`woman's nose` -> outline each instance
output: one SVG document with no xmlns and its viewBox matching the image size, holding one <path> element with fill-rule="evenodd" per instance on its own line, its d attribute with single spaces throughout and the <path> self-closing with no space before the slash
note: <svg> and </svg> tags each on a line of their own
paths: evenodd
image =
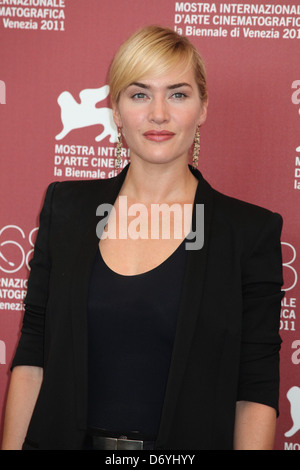
<svg viewBox="0 0 300 470">
<path fill-rule="evenodd" d="M 168 121 L 169 120 L 169 116 L 168 107 L 166 102 L 164 98 L 155 98 L 157 99 L 153 99 L 150 105 L 149 116 L 149 121 L 154 122 L 158 124 L 161 124 Z"/>
</svg>

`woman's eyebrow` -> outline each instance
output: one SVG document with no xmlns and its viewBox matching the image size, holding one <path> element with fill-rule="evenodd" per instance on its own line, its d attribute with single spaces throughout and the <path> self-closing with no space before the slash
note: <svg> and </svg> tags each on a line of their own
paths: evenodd
<svg viewBox="0 0 300 470">
<path fill-rule="evenodd" d="M 179 83 L 167 86 L 167 89 L 171 89 L 170 90 L 182 87 L 187 86 L 191 88 L 193 87 L 188 83 L 184 82 L 180 82 L 182 83 Z M 129 85 L 130 86 L 136 86 L 144 89 L 148 89 L 152 87 L 150 86 L 140 82 L 134 82 Z"/>
<path fill-rule="evenodd" d="M 151 87 L 147 85 L 139 82 L 134 82 L 130 84 L 129 87 L 132 86 L 136 86 L 141 88 L 148 89 Z"/>
<path fill-rule="evenodd" d="M 188 83 L 184 82 L 183 82 L 181 83 L 180 83 L 168 86 L 167 88 L 169 89 L 173 89 L 182 87 L 187 86 L 191 88 L 193 87 Z"/>
</svg>

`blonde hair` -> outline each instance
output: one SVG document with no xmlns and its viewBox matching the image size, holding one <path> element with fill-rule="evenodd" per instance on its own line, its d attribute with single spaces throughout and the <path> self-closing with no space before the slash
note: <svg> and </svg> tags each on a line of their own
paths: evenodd
<svg viewBox="0 0 300 470">
<path fill-rule="evenodd" d="M 207 101 L 208 96 L 207 91 L 205 66 L 199 53 L 186 37 L 181 36 L 171 29 L 158 26 L 149 26 L 139 30 L 126 40 L 122 45 L 116 54 L 110 67 L 109 82 L 111 98 L 113 102 L 117 103 L 121 92 L 131 84 L 139 80 L 148 75 L 154 76 L 160 76 L 168 72 L 180 63 L 184 64 L 184 72 L 192 66 L 202 102 Z"/>
</svg>

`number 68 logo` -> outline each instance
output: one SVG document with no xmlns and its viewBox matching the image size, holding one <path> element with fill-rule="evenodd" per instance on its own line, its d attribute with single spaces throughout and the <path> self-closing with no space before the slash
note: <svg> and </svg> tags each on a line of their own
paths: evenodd
<svg viewBox="0 0 300 470">
<path fill-rule="evenodd" d="M 24 248 L 24 245 L 26 241 L 26 237 L 24 231 L 19 227 L 15 225 L 7 225 L 0 230 L 0 241 L 3 237 L 8 239 L 0 242 L 0 270 L 6 273 L 14 273 L 20 270 L 25 265 L 30 270 L 29 261 L 33 251 L 34 244 L 33 235 L 38 229 L 38 227 L 31 230 L 28 237 L 28 241 L 31 248 L 26 252 Z M 13 232 L 14 236 L 11 236 Z"/>
<path fill-rule="evenodd" d="M 297 272 L 293 265 L 293 264 L 296 259 L 296 250 L 293 245 L 286 242 L 282 242 L 283 265 L 283 269 L 284 285 L 283 290 L 288 291 L 292 289 L 296 286 L 297 282 Z"/>
</svg>

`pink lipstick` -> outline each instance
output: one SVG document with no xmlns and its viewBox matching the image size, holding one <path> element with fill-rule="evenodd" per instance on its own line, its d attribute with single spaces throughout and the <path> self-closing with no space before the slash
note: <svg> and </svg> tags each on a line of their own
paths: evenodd
<svg viewBox="0 0 300 470">
<path fill-rule="evenodd" d="M 175 134 L 172 132 L 165 130 L 159 130 L 161 131 L 155 130 L 148 130 L 150 131 L 146 131 L 143 135 L 147 138 L 145 139 L 156 142 L 162 142 L 168 140 L 170 140 Z"/>
</svg>

